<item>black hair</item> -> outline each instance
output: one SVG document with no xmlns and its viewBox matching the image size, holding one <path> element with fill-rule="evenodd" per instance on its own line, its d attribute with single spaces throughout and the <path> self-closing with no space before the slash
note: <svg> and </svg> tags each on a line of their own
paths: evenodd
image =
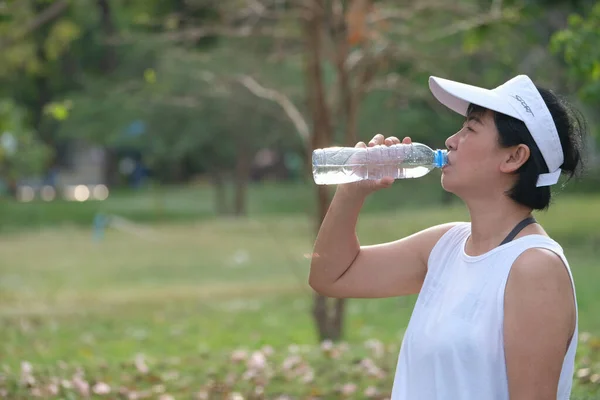
<svg viewBox="0 0 600 400">
<path fill-rule="evenodd" d="M 538 175 L 548 172 L 548 168 L 540 151 L 524 122 L 515 118 L 498 112 L 494 112 L 494 121 L 499 134 L 499 144 L 504 148 L 524 144 L 530 148 L 530 158 L 516 171 L 518 178 L 513 187 L 507 191 L 507 195 L 516 202 L 535 210 L 544 210 L 549 207 L 551 198 L 551 186 L 536 187 Z M 560 168 L 570 179 L 577 173 L 583 169 L 583 144 L 587 129 L 586 122 L 582 114 L 568 103 L 565 99 L 558 96 L 550 90 L 542 88 L 536 86 L 551 114 L 557 129 L 563 151 L 564 161 Z M 466 115 L 483 113 L 487 110 L 479 105 L 470 104 Z"/>
</svg>

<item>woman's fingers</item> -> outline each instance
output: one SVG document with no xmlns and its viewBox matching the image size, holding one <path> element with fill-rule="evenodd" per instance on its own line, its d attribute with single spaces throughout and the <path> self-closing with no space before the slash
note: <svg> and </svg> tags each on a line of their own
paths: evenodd
<svg viewBox="0 0 600 400">
<path fill-rule="evenodd" d="M 382 134 L 376 134 L 368 143 L 368 147 L 371 147 L 379 145 L 388 145 L 386 146 L 396 145 L 401 143 L 406 144 L 410 144 L 412 142 L 410 137 L 405 137 L 402 141 L 395 136 L 384 137 Z M 360 146 L 357 143 L 357 147 L 363 147 L 362 145 Z M 360 144 L 364 142 L 359 142 Z"/>
<path fill-rule="evenodd" d="M 394 136 L 391 136 L 385 139 L 385 144 L 388 145 L 393 145 L 400 144 L 400 140 L 398 138 Z"/>
<path fill-rule="evenodd" d="M 382 134 L 378 134 L 374 136 L 369 143 L 370 148 L 371 147 L 376 145 L 380 145 L 384 144 L 384 137 Z"/>
</svg>

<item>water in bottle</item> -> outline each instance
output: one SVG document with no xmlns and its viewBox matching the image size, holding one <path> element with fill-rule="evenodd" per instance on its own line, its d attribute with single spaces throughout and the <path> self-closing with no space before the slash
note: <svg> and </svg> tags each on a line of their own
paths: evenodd
<svg viewBox="0 0 600 400">
<path fill-rule="evenodd" d="M 345 147 L 332 147 L 314 150 L 312 155 L 313 175 L 315 183 L 321 185 L 344 184 L 364 180 L 376 180 L 387 176 L 395 179 L 418 178 L 427 174 L 435 168 L 441 168 L 447 164 L 447 150 L 433 150 L 429 147 L 420 143 L 413 143 L 409 144 L 398 144 L 390 146 L 380 145 L 365 148 Z"/>
</svg>

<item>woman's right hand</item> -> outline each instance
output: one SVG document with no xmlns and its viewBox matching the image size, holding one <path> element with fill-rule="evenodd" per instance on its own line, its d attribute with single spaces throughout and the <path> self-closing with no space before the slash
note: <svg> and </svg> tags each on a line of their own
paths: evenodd
<svg viewBox="0 0 600 400">
<path fill-rule="evenodd" d="M 377 180 L 366 180 L 350 183 L 338 185 L 336 192 L 341 192 L 344 194 L 349 194 L 355 196 L 363 196 L 365 197 L 374 192 L 382 189 L 389 188 L 394 182 L 394 177 L 384 177 Z M 412 142 L 410 137 L 405 137 L 401 142 L 396 136 L 391 136 L 386 138 L 381 134 L 377 134 L 368 142 L 368 147 L 372 147 L 378 145 L 383 145 L 390 146 L 402 143 L 403 144 L 409 144 Z M 354 146 L 357 148 L 362 147 L 367 149 L 367 144 L 361 141 Z"/>
</svg>

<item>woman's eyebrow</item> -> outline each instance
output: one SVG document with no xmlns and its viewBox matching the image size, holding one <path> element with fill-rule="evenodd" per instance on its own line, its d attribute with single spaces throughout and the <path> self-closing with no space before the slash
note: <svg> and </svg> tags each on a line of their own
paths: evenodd
<svg viewBox="0 0 600 400">
<path fill-rule="evenodd" d="M 480 119 L 478 115 L 469 115 L 467 118 L 467 122 L 471 121 L 472 120 L 480 124 L 480 125 L 484 125 L 484 124 L 481 119 Z"/>
</svg>

